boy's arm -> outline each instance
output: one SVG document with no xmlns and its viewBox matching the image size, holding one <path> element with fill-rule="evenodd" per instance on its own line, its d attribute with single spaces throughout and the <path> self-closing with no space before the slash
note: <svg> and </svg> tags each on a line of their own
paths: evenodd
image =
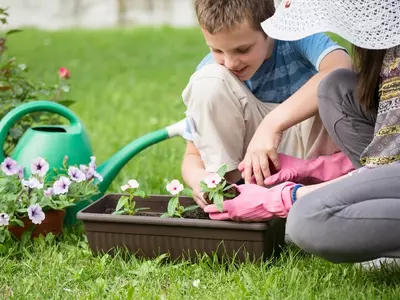
<svg viewBox="0 0 400 300">
<path fill-rule="evenodd" d="M 245 163 L 244 178 L 246 183 L 250 183 L 253 173 L 258 184 L 263 184 L 263 178 L 270 176 L 269 163 L 265 156 L 267 155 L 278 171 L 280 169 L 277 149 L 283 132 L 294 125 L 303 121 L 316 114 L 318 110 L 318 106 L 317 91 L 319 83 L 331 72 L 336 69 L 343 68 L 352 69 L 352 62 L 350 56 L 344 51 L 339 49 L 333 51 L 324 57 L 319 66 L 319 72 L 316 74 L 294 94 L 276 108 L 266 116 L 259 126 L 248 148 L 244 162 Z"/>
<path fill-rule="evenodd" d="M 313 116 L 317 113 L 318 109 L 317 89 L 320 82 L 330 73 L 336 69 L 344 68 L 351 69 L 352 67 L 352 61 L 348 54 L 342 50 L 335 50 L 327 55 L 321 62 L 319 72 L 316 74 L 294 94 L 266 116 L 260 125 L 260 130 L 264 130 L 273 128 L 275 132 L 282 132 L 295 125 Z"/>
<path fill-rule="evenodd" d="M 193 190 L 194 198 L 197 204 L 202 208 L 208 203 L 203 199 L 201 190 L 200 183 L 210 172 L 206 171 L 201 157 L 199 152 L 192 141 L 188 141 L 186 146 L 186 150 L 184 156 L 181 170 L 182 176 L 186 184 Z"/>
</svg>

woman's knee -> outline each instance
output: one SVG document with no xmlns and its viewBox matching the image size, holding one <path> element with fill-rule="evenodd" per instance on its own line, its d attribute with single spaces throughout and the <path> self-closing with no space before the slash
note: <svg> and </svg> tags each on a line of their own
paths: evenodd
<svg viewBox="0 0 400 300">
<path fill-rule="evenodd" d="M 356 88 L 357 83 L 357 79 L 356 75 L 352 70 L 346 69 L 337 69 L 326 76 L 320 83 L 317 91 L 319 112 L 321 116 L 332 113 L 332 111 L 341 111 L 344 102 L 354 100 L 348 95 L 353 95 Z"/>
<path fill-rule="evenodd" d="M 329 228 L 327 220 L 329 217 L 328 213 L 321 208 L 319 199 L 312 197 L 315 199 L 305 199 L 303 198 L 291 208 L 287 221 L 286 229 L 287 233 L 296 245 L 305 251 L 333 262 L 339 262 L 343 260 L 337 255 L 340 250 L 338 248 L 338 244 L 329 239 Z"/>
</svg>

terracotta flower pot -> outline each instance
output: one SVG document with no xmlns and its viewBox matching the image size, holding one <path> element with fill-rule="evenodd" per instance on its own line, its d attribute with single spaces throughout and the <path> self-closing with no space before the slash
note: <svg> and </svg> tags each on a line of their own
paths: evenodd
<svg viewBox="0 0 400 300">
<path fill-rule="evenodd" d="M 45 212 L 45 218 L 41 224 L 33 224 L 29 218 L 27 217 L 22 218 L 21 220 L 24 224 L 24 227 L 18 226 L 19 225 L 13 226 L 9 226 L 9 231 L 18 239 L 20 239 L 23 233 L 27 230 L 34 226 L 32 233 L 32 237 L 37 237 L 41 234 L 45 236 L 49 233 L 53 233 L 53 234 L 57 235 L 61 233 L 63 228 L 63 223 L 65 211 L 61 210 L 51 210 Z"/>
</svg>

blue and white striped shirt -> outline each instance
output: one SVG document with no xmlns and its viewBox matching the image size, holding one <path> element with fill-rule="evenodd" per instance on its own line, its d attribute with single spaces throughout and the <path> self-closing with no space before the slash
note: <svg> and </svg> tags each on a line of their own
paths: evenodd
<svg viewBox="0 0 400 300">
<path fill-rule="evenodd" d="M 250 90 L 260 101 L 270 103 L 282 103 L 291 96 L 298 90 L 313 76 L 318 72 L 320 63 L 326 55 L 335 50 L 340 49 L 346 50 L 334 42 L 325 33 L 318 33 L 296 41 L 287 41 L 275 40 L 274 50 L 271 57 L 267 59 L 250 79 L 244 82 Z M 208 64 L 215 63 L 210 53 L 201 61 L 196 70 Z M 191 140 L 190 129 L 188 125 L 184 137 Z"/>
</svg>

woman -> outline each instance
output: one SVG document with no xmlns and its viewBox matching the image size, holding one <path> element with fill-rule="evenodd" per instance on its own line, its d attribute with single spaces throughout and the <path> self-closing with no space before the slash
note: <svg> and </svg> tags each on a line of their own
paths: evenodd
<svg viewBox="0 0 400 300">
<path fill-rule="evenodd" d="M 224 212 L 220 214 L 213 205 L 205 208 L 213 219 L 232 219 L 245 221 L 266 220 L 275 217 L 287 217 L 287 231 L 294 242 L 304 250 L 335 262 L 353 262 L 370 260 L 380 257 L 400 257 L 400 149 L 400 0 L 381 1 L 369 0 L 346 1 L 340 0 L 323 1 L 305 0 L 283 1 L 275 14 L 262 24 L 264 31 L 273 38 L 293 40 L 321 31 L 335 32 L 355 45 L 355 72 L 342 69 L 334 71 L 321 82 L 318 91 L 319 113 L 331 137 L 352 162 L 356 170 L 340 179 L 311 186 L 303 186 L 292 182 L 300 182 L 307 166 L 305 162 L 283 168 L 272 178 L 267 179 L 270 184 L 286 181 L 270 189 L 254 185 L 239 186 L 241 195 L 230 201 L 226 201 Z"/>
</svg>

